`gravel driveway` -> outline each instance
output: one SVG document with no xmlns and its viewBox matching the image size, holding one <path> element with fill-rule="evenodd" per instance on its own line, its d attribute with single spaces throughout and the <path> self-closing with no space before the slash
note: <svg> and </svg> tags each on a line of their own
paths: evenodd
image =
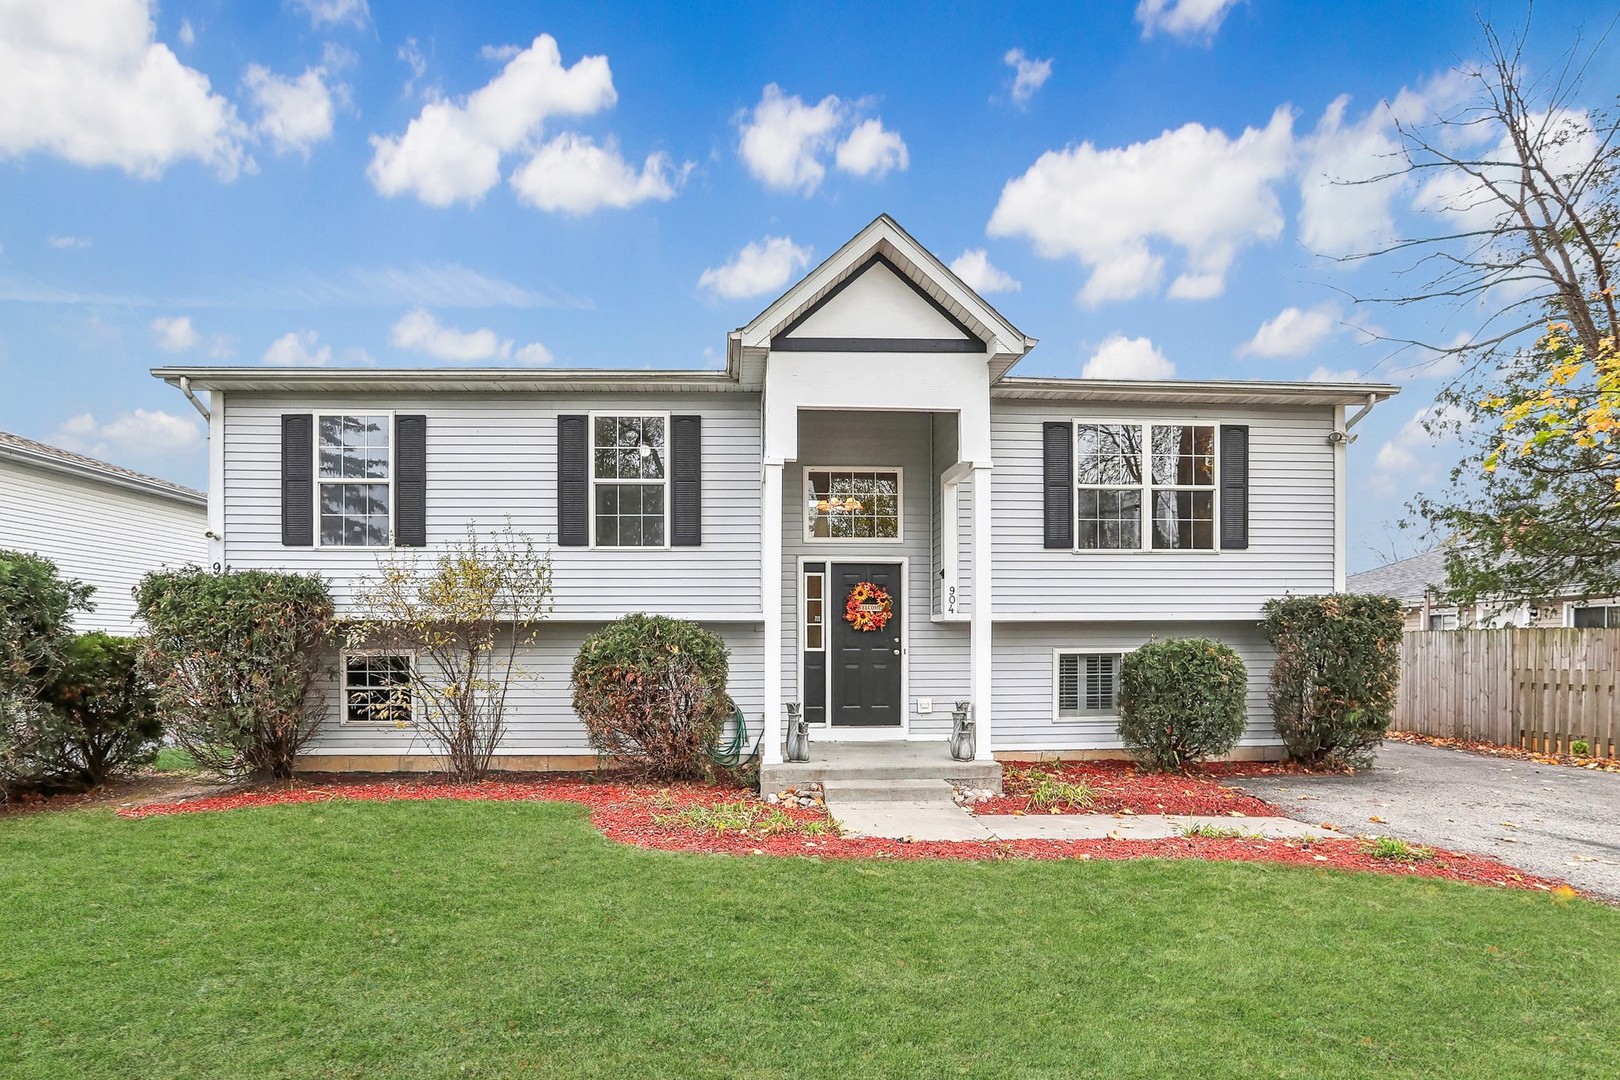
<svg viewBox="0 0 1620 1080">
<path fill-rule="evenodd" d="M 1315 824 L 1330 823 L 1357 834 L 1384 834 L 1443 848 L 1492 856 L 1505 863 L 1541 875 L 1566 879 L 1576 886 L 1620 902 L 1620 775 L 1391 742 L 1382 748 L 1374 768 L 1353 776 L 1271 777 L 1240 780 L 1233 784 L 1278 805 L 1290 816 Z"/>
</svg>

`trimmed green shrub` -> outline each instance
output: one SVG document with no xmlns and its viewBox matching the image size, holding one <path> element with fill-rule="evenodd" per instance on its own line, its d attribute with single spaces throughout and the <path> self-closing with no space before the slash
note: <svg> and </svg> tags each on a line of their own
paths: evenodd
<svg viewBox="0 0 1620 1080">
<path fill-rule="evenodd" d="M 63 651 L 61 666 L 39 690 L 41 736 L 33 757 L 41 780 L 91 786 L 102 783 L 113 774 L 151 762 L 156 755 L 162 730 L 153 689 L 136 668 L 142 644 L 138 639 L 117 637 L 96 631 L 72 638 Z"/>
<path fill-rule="evenodd" d="M 138 609 L 150 628 L 140 667 L 153 684 L 167 731 L 204 768 L 223 775 L 266 774 L 279 778 L 291 777 L 297 754 L 315 734 L 327 710 L 320 694 L 311 692 L 332 639 L 333 603 L 320 576 L 257 570 L 214 572 L 192 568 L 148 574 L 137 589 Z"/>
<path fill-rule="evenodd" d="M 662 779 L 693 779 L 707 775 L 707 748 L 716 739 L 730 715 L 727 650 L 718 636 L 691 622 L 633 613 L 603 627 L 583 641 L 572 669 L 573 704 L 598 752 L 638 771 Z"/>
<path fill-rule="evenodd" d="M 1124 743 L 1150 767 L 1161 770 L 1182 769 L 1189 763 L 1230 751 L 1242 735 L 1246 717 L 1247 671 L 1240 657 L 1226 644 L 1204 638 L 1153 640 L 1125 656 L 1122 662 L 1119 733 Z"/>
<path fill-rule="evenodd" d="M 37 698 L 40 690 L 63 664 L 63 652 L 71 638 L 71 619 L 74 612 L 91 610 L 92 586 L 62 578 L 53 562 L 32 554 L 0 549 L 0 802 L 14 783 L 35 779 L 34 757 L 39 750 L 45 722 Z"/>
<path fill-rule="evenodd" d="M 1266 602 L 1263 628 L 1277 655 L 1271 674 L 1270 699 L 1277 731 L 1292 757 L 1305 763 L 1357 768 L 1369 765 L 1391 724 L 1399 677 L 1399 649 L 1404 626 L 1400 601 L 1386 596 L 1337 594 L 1324 596 L 1284 597 Z"/>
</svg>

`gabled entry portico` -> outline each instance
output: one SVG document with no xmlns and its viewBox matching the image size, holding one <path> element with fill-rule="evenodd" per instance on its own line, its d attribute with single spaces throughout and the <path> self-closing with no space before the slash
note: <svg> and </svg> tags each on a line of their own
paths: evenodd
<svg viewBox="0 0 1620 1080">
<path fill-rule="evenodd" d="M 780 763 L 784 703 L 797 700 L 811 717 L 821 712 L 820 737 L 945 738 L 953 695 L 971 700 L 980 759 L 991 759 L 990 671 L 992 594 L 987 553 L 991 540 L 990 382 L 1034 345 L 889 218 L 880 217 L 747 326 L 731 333 L 729 364 L 763 368 L 762 601 L 764 616 L 764 762 Z M 859 491 L 834 498 L 832 474 L 893 475 L 902 505 L 897 523 L 815 532 L 816 503 L 868 506 Z M 841 618 L 852 587 L 877 576 L 892 579 L 897 625 L 877 631 L 852 628 Z M 962 605 L 937 603 L 946 552 L 955 560 L 947 575 L 972 599 Z M 952 515 L 946 528 L 943 474 L 948 472 Z M 957 515 L 957 491 L 969 491 L 967 514 Z M 819 583 L 807 581 L 805 565 L 821 563 Z M 811 606 L 819 608 L 819 635 L 807 620 Z M 819 661 L 804 641 L 820 639 Z M 970 674 L 965 687 L 956 681 L 964 665 Z"/>
</svg>

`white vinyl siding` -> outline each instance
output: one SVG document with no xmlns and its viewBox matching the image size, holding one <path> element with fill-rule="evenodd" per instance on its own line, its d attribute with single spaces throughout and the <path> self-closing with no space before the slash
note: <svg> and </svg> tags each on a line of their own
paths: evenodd
<svg viewBox="0 0 1620 1080">
<path fill-rule="evenodd" d="M 592 755 L 584 726 L 571 704 L 571 668 L 581 642 L 600 626 L 588 623 L 545 623 L 534 643 L 520 646 L 515 677 L 507 699 L 506 732 L 497 753 L 521 755 Z M 432 755 L 433 747 L 418 724 L 401 728 L 391 724 L 346 724 L 341 722 L 337 654 L 332 654 L 320 686 L 328 704 L 324 725 L 305 753 L 324 755 Z M 762 698 L 763 674 L 760 628 L 730 624 L 712 624 L 707 627 L 721 636 L 729 651 L 728 693 L 747 716 L 750 751 L 763 727 Z"/>
<path fill-rule="evenodd" d="M 1239 746 L 1278 746 L 1267 695 L 1274 654 L 1254 620 L 1222 622 L 1152 622 L 996 624 L 993 637 L 994 690 L 994 748 L 999 751 L 1121 750 L 1117 709 L 1105 715 L 1058 717 L 1059 669 L 1053 653 L 1125 654 L 1156 638 L 1209 637 L 1232 646 L 1247 669 L 1247 722 Z"/>
<path fill-rule="evenodd" d="M 206 508 L 62 472 L 0 459 L 0 548 L 27 551 L 53 560 L 64 577 L 78 579 L 95 586 L 93 612 L 73 614 L 72 625 L 79 633 L 98 630 L 121 636 L 139 633 L 132 590 L 149 570 L 204 564 L 208 557 Z"/>
<path fill-rule="evenodd" d="M 357 578 L 376 575 L 379 552 L 369 549 L 286 547 L 281 544 L 280 415 L 287 412 L 426 414 L 426 548 L 421 557 L 431 559 L 436 548 L 465 539 L 469 525 L 485 537 L 509 524 L 543 546 L 555 545 L 557 521 L 557 415 L 595 412 L 616 414 L 689 413 L 703 416 L 703 545 L 660 549 L 553 548 L 555 619 L 576 619 L 638 611 L 696 617 L 758 617 L 760 440 L 758 396 L 744 393 L 620 394 L 466 393 L 292 396 L 238 392 L 231 395 L 225 422 L 225 557 L 233 567 L 319 571 L 333 587 L 342 611 Z"/>
<path fill-rule="evenodd" d="M 1086 405 L 1083 413 L 1067 403 L 993 400 L 992 429 L 994 458 L 994 600 L 996 620 L 1070 621 L 1258 619 L 1265 600 L 1286 594 L 1331 593 L 1334 583 L 1334 454 L 1326 436 L 1333 430 L 1333 410 L 1328 407 L 1222 407 L 1219 411 L 1182 406 L 1156 408 L 1146 423 L 1246 424 L 1250 429 L 1249 548 L 1241 551 L 1091 551 L 1047 550 L 1043 545 L 1042 423 L 1071 422 L 1079 415 L 1092 422 L 1143 422 L 1141 406 Z"/>
</svg>

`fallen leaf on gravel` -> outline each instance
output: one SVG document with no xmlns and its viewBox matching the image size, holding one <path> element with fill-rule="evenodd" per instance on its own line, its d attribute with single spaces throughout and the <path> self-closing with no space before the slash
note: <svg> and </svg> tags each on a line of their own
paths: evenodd
<svg viewBox="0 0 1620 1080">
<path fill-rule="evenodd" d="M 1369 822 L 1382 824 L 1386 823 L 1384 819 L 1376 815 L 1368 817 Z"/>
<path fill-rule="evenodd" d="M 1503 821 L 1499 823 L 1505 827 L 1514 828 L 1518 827 L 1514 823 L 1507 821 Z"/>
</svg>

